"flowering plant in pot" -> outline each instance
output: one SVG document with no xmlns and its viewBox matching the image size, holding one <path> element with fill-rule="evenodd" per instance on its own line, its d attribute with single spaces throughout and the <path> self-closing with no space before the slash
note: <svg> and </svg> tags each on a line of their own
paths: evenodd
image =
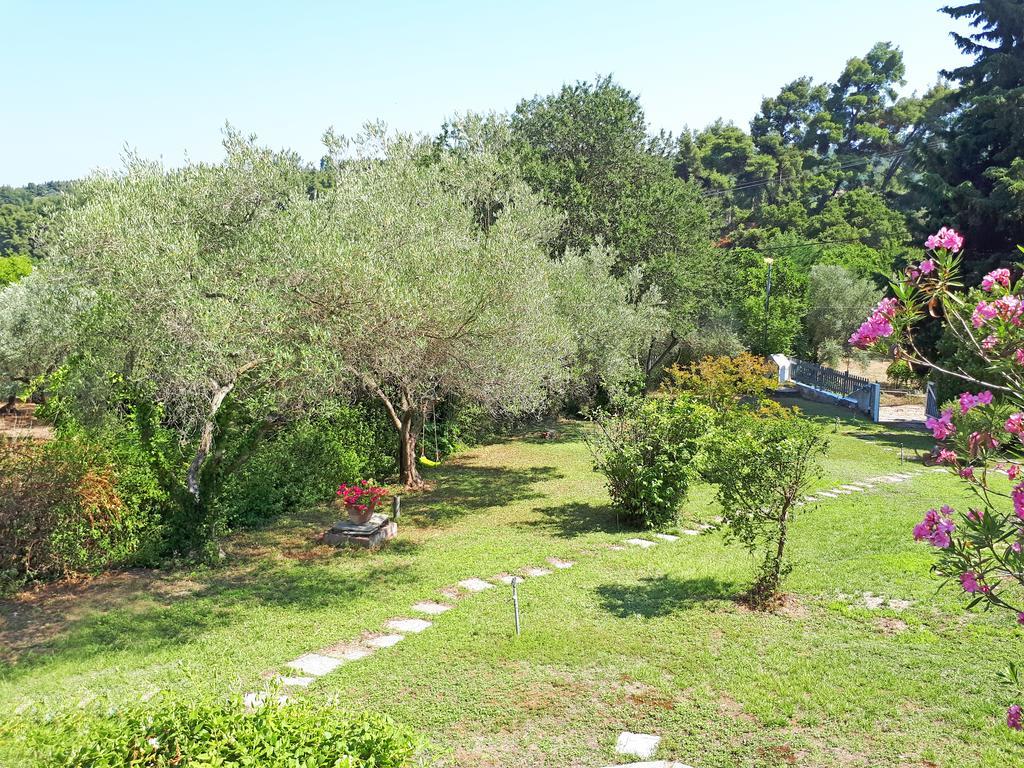
<svg viewBox="0 0 1024 768">
<path fill-rule="evenodd" d="M 376 509 L 387 496 L 386 488 L 371 485 L 370 480 L 363 480 L 355 484 L 341 484 L 336 492 L 339 501 L 344 504 L 349 518 L 353 523 L 360 524 L 366 523 L 374 513 Z"/>
</svg>

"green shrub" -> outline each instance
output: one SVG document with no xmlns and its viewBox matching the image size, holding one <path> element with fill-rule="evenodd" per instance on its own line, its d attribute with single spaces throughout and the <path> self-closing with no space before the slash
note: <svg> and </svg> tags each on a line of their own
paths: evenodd
<svg viewBox="0 0 1024 768">
<path fill-rule="evenodd" d="M 788 531 L 797 502 L 816 471 L 818 462 L 827 448 L 827 442 L 816 424 L 794 414 L 766 418 L 750 412 L 737 411 L 705 439 L 704 477 L 718 486 L 718 494 L 727 541 L 736 540 L 762 561 L 749 594 L 752 604 L 760 609 L 769 606 L 790 568 L 784 557 Z"/>
<path fill-rule="evenodd" d="M 648 527 L 661 527 L 675 522 L 679 505 L 685 497 L 691 481 L 697 474 L 696 456 L 700 439 L 715 418 L 712 409 L 685 397 L 662 397 L 627 400 L 619 413 L 614 415 L 602 414 L 597 419 L 599 433 L 590 443 L 596 469 L 605 475 L 611 500 L 625 512 L 629 521 Z"/>
<path fill-rule="evenodd" d="M 742 404 L 760 405 L 768 400 L 769 393 L 774 389 L 776 382 L 773 369 L 764 359 L 748 353 L 742 353 L 735 356 L 706 357 L 685 367 L 675 365 L 666 370 L 666 379 L 661 388 L 661 392 L 670 395 L 686 394 L 693 399 L 723 413 Z"/>
<path fill-rule="evenodd" d="M 265 436 L 254 430 L 234 429 L 221 442 L 225 452 L 218 464 L 215 495 L 211 503 L 211 515 L 231 527 L 256 524 L 293 510 L 332 500 L 338 484 L 364 478 L 388 476 L 394 472 L 397 447 L 394 430 L 375 409 L 366 405 L 335 405 L 323 416 L 301 420 L 286 426 L 270 436 Z"/>
<path fill-rule="evenodd" d="M 0 738 L 25 766 L 76 768 L 179 768 L 204 766 L 278 768 L 401 768 L 412 765 L 423 752 L 423 742 L 385 716 L 348 712 L 329 702 L 293 701 L 283 705 L 272 703 L 247 712 L 238 701 L 200 701 L 170 700 L 151 705 L 136 704 L 103 712 L 71 710 L 45 720 L 23 714 L 0 727 Z"/>
</svg>

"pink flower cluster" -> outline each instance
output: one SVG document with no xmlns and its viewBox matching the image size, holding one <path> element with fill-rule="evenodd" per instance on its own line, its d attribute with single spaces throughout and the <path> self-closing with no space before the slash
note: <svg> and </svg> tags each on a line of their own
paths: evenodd
<svg viewBox="0 0 1024 768">
<path fill-rule="evenodd" d="M 1013 505 L 1015 514 L 1019 519 L 1024 520 L 1024 483 L 1019 483 L 1014 486 L 1011 492 L 1011 498 Z"/>
<path fill-rule="evenodd" d="M 895 298 L 885 298 L 880 301 L 873 311 L 871 315 L 850 337 L 849 343 L 856 347 L 865 348 L 882 338 L 891 336 L 893 332 L 892 320 L 900 306 Z"/>
<path fill-rule="evenodd" d="M 1004 429 L 1009 433 L 1017 436 L 1024 443 L 1024 413 L 1018 412 L 1008 417 L 1004 425 Z"/>
<path fill-rule="evenodd" d="M 999 268 L 990 272 L 982 279 L 981 286 L 984 290 L 991 292 L 997 284 L 1005 288 L 1010 288 L 1010 273 L 1008 269 L 1004 268 Z"/>
<path fill-rule="evenodd" d="M 943 549 L 947 548 L 951 542 L 950 534 L 954 531 L 955 525 L 952 520 L 953 509 L 947 505 L 943 505 L 940 512 L 934 509 L 928 510 L 923 520 L 914 527 L 913 532 L 915 540 L 919 541 L 926 540 L 934 546 Z"/>
<path fill-rule="evenodd" d="M 346 505 L 360 512 L 375 509 L 388 493 L 385 488 L 370 485 L 369 480 L 362 480 L 357 484 L 349 485 L 343 484 L 338 487 L 336 493 Z"/>
<path fill-rule="evenodd" d="M 987 405 L 992 402 L 993 396 L 991 391 L 986 390 L 976 395 L 968 392 L 962 393 L 959 397 L 959 402 L 961 414 L 964 414 L 973 408 L 982 405 Z"/>
<path fill-rule="evenodd" d="M 972 571 L 968 571 L 960 574 L 960 580 L 963 590 L 968 593 L 979 593 L 986 594 L 991 592 L 991 588 L 979 581 L 976 574 Z"/>
<path fill-rule="evenodd" d="M 1021 316 L 1024 310 L 1021 300 L 1014 296 L 1003 296 L 992 302 L 980 301 L 972 312 L 971 323 L 977 329 L 982 328 L 985 324 L 994 319 L 999 319 L 1011 323 L 1016 326 L 1021 326 Z"/>
<path fill-rule="evenodd" d="M 1008 727 L 1014 730 L 1021 731 L 1024 727 L 1024 722 L 1022 722 L 1022 709 L 1020 705 L 1014 704 L 1008 707 L 1006 723 Z"/>
<path fill-rule="evenodd" d="M 942 227 L 937 233 L 928 237 L 924 246 L 930 250 L 944 249 L 954 253 L 958 252 L 963 246 L 964 238 L 951 228 Z"/>
<path fill-rule="evenodd" d="M 953 412 L 952 409 L 946 409 L 941 413 L 939 418 L 930 417 L 926 419 L 926 427 L 932 430 L 935 440 L 945 440 L 950 436 L 955 433 L 956 428 L 951 421 Z"/>
</svg>

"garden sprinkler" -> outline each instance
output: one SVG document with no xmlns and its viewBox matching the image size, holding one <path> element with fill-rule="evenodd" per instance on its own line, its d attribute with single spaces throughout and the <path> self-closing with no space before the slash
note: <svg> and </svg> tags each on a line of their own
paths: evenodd
<svg viewBox="0 0 1024 768">
<path fill-rule="evenodd" d="M 904 447 L 903 443 L 900 443 L 900 462 L 901 466 L 903 465 L 905 461 L 904 456 Z"/>
<path fill-rule="evenodd" d="M 518 576 L 513 576 L 511 580 L 514 612 L 515 632 L 518 637 L 521 632 L 518 594 L 517 587 L 522 578 Z"/>
</svg>

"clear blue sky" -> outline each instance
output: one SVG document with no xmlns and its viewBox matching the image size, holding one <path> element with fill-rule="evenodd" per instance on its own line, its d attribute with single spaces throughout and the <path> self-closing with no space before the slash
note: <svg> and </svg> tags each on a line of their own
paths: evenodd
<svg viewBox="0 0 1024 768">
<path fill-rule="evenodd" d="M 520 98 L 555 90 L 563 83 L 607 73 L 641 96 L 652 130 L 700 127 L 720 116 L 745 126 L 763 98 L 800 74 L 832 80 L 849 57 L 864 54 L 875 41 L 890 40 L 904 49 L 910 90 L 921 90 L 935 80 L 937 71 L 961 60 L 948 34 L 953 21 L 936 10 L 943 0 L 677 0 L 666 2 L 585 1 L 451 2 L 444 0 L 352 2 L 193 0 L 115 2 L 111 0 L 0 0 L 4 72 L 0 87 L 0 185 L 79 177 L 92 169 L 117 167 L 125 145 L 173 166 L 187 156 L 204 161 L 219 158 L 221 128 L 226 120 L 274 147 L 290 147 L 312 161 L 321 156 L 320 137 L 327 126 L 351 134 L 369 119 L 382 119 L 395 129 L 432 133 L 454 112 L 512 109 Z"/>
</svg>

